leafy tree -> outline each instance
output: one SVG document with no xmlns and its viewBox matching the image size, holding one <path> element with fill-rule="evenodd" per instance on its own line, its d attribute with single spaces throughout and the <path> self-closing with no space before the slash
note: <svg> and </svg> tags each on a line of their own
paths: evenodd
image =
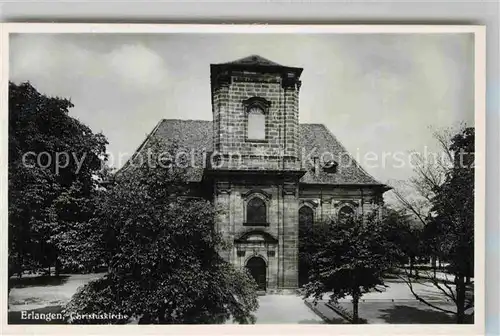
<svg viewBox="0 0 500 336">
<path fill-rule="evenodd" d="M 454 285 L 448 283 L 446 274 L 444 280 L 435 273 L 428 276 L 428 280 L 456 305 L 456 310 L 454 311 L 437 306 L 426 300 L 413 291 L 413 281 L 409 276 L 405 279 L 411 291 L 418 300 L 436 309 L 455 315 L 457 323 L 464 323 L 466 319 L 466 312 L 469 308 L 473 308 L 473 294 L 467 286 L 467 281 L 473 273 L 474 247 L 474 134 L 474 128 L 468 127 L 463 127 L 453 135 L 449 132 L 443 133 L 436 137 L 441 145 L 447 165 L 441 164 L 438 171 L 424 161 L 416 170 L 416 176 L 413 181 L 418 190 L 427 190 L 427 199 L 430 205 L 425 220 L 426 225 L 424 231 L 425 242 L 430 253 L 448 261 L 447 272 L 454 276 Z M 411 210 L 411 208 L 402 196 L 401 201 Z"/>
<path fill-rule="evenodd" d="M 63 231 L 63 227 L 75 222 L 88 221 L 87 210 L 61 199 L 69 193 L 78 199 L 90 198 L 96 183 L 94 177 L 98 175 L 105 155 L 106 138 L 101 134 L 95 134 L 86 126 L 76 119 L 69 116 L 69 110 L 74 106 L 69 100 L 57 97 L 49 97 L 40 93 L 29 83 L 16 84 L 9 82 L 9 158 L 8 167 L 9 227 L 9 276 L 15 273 L 21 274 L 23 268 L 35 268 L 43 266 L 56 266 L 56 273 L 59 269 L 59 261 L 64 258 L 54 236 Z"/>
<path fill-rule="evenodd" d="M 315 256 L 324 248 L 325 237 L 330 231 L 329 225 L 303 225 L 299 227 L 299 277 L 301 286 L 309 283 L 309 274 L 313 265 Z"/>
<path fill-rule="evenodd" d="M 438 150 L 429 154 L 422 153 L 415 151 L 411 151 L 412 163 L 414 174 L 408 181 L 393 181 L 393 187 L 392 194 L 403 208 L 406 213 L 413 215 L 414 218 L 421 223 L 420 242 L 422 247 L 421 252 L 432 259 L 434 274 L 436 271 L 436 259 L 443 260 L 445 257 L 441 250 L 442 244 L 439 240 L 440 233 L 442 232 L 442 226 L 430 216 L 433 205 L 433 200 L 436 196 L 436 191 L 445 181 L 447 172 L 453 164 L 453 154 L 450 148 L 450 140 L 456 131 L 454 128 L 436 129 L 431 129 L 432 135 L 436 142 Z M 464 129 L 465 125 L 460 125 L 459 129 Z"/>
<path fill-rule="evenodd" d="M 447 259 L 446 251 L 450 248 L 446 244 L 447 242 L 442 239 L 446 233 L 445 228 L 439 218 L 434 218 L 429 214 L 427 221 L 421 232 L 421 239 L 420 243 L 422 246 L 423 254 L 431 257 L 433 274 L 433 278 L 437 276 L 437 269 L 442 270 L 441 263 Z"/>
<path fill-rule="evenodd" d="M 353 304 L 353 318 L 352 323 L 360 323 L 358 311 L 359 301 L 363 294 L 375 288 L 380 285 L 384 285 L 383 275 L 392 265 L 396 256 L 391 252 L 396 250 L 393 244 L 388 240 L 384 225 L 374 215 L 367 218 L 355 217 L 349 219 L 344 223 L 332 224 L 324 229 L 321 243 L 318 239 L 318 252 L 313 255 L 310 273 L 309 282 L 305 287 L 305 297 L 313 297 L 318 300 L 328 293 L 332 302 L 351 295 Z"/>
<path fill-rule="evenodd" d="M 414 275 L 418 277 L 418 268 L 414 267 L 415 264 L 423 254 L 423 244 L 421 243 L 421 239 L 423 232 L 423 228 L 420 222 L 416 220 L 414 215 L 410 214 L 404 209 L 398 209 L 387 208 L 386 214 L 382 225 L 384 225 L 387 236 L 386 238 L 397 248 L 397 259 L 400 265 L 405 265 L 409 260 L 409 274 Z"/>
<path fill-rule="evenodd" d="M 473 306 L 473 299 L 466 297 L 466 286 L 465 279 L 473 273 L 474 247 L 474 164 L 475 140 L 474 128 L 468 127 L 451 139 L 450 149 L 453 154 L 453 167 L 447 172 L 445 181 L 436 191 L 436 196 L 433 201 L 435 216 L 443 225 L 445 233 L 442 237 L 442 241 L 446 242 L 447 249 L 446 254 L 450 264 L 447 270 L 455 275 L 455 293 L 450 293 L 454 300 L 457 309 L 456 313 L 457 323 L 463 323 L 465 319 L 465 311 Z"/>
<path fill-rule="evenodd" d="M 257 308 L 256 283 L 248 274 L 236 269 L 219 255 L 219 251 L 225 244 L 214 227 L 214 207 L 209 201 L 190 196 L 190 185 L 187 179 L 187 169 L 176 166 L 161 157 L 173 157 L 175 146 L 170 144 L 167 151 L 161 151 L 166 145 L 152 141 L 150 158 L 141 166 L 130 166 L 116 174 L 114 181 L 100 197 L 96 214 L 91 222 L 84 248 L 106 256 L 109 272 L 102 278 L 91 282 L 80 290 L 66 306 L 66 315 L 70 318 L 73 313 L 117 313 L 125 314 L 141 323 L 222 323 L 231 317 L 239 323 L 254 323 L 252 312 Z M 102 320 L 68 320 L 73 323 L 103 323 Z M 127 321 L 110 318 L 105 322 L 123 323 Z"/>
</svg>

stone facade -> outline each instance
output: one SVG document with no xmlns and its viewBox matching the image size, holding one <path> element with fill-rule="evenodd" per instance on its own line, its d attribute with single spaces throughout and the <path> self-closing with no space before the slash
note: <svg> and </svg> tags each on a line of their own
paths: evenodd
<svg viewBox="0 0 500 336">
<path fill-rule="evenodd" d="M 298 144 L 299 140 L 298 97 L 300 86 L 298 78 L 302 69 L 281 67 L 276 69 L 268 70 L 253 66 L 241 67 L 234 64 L 212 65 L 212 91 L 213 133 L 214 149 L 223 157 L 238 155 L 242 157 L 236 165 L 230 166 L 235 161 L 223 160 L 227 165 L 220 168 L 258 170 L 273 169 L 278 170 L 299 169 L 299 153 Z M 248 140 L 247 135 L 247 110 L 254 105 L 261 107 L 265 114 L 265 139 L 259 140 Z M 296 76 L 289 79 L 282 77 L 287 76 Z M 268 73 L 264 71 L 273 71 Z"/>
<path fill-rule="evenodd" d="M 167 143 L 176 141 L 183 150 L 195 152 L 193 166 L 188 170 L 189 178 L 200 196 L 212 201 L 217 211 L 216 226 L 232 247 L 220 252 L 225 258 L 238 267 L 248 267 L 262 290 L 281 293 L 296 289 L 299 285 L 298 253 L 300 213 L 309 215 L 309 226 L 337 218 L 347 211 L 353 214 L 365 214 L 372 211 L 379 211 L 383 194 L 388 188 L 366 173 L 346 152 L 341 144 L 326 127 L 320 124 L 299 124 L 299 100 L 301 68 L 282 66 L 258 56 L 250 56 L 234 62 L 211 65 L 211 82 L 213 121 L 191 120 L 162 120 L 139 148 L 138 154 L 146 147 L 149 140 L 154 137 L 162 138 Z M 254 139 L 249 137 L 250 113 L 256 108 L 264 117 L 262 138 Z M 327 165 L 318 160 L 322 153 L 328 153 L 335 159 Z M 303 156 L 304 152 L 315 154 L 307 159 Z"/>
<path fill-rule="evenodd" d="M 356 213 L 373 210 L 380 201 L 379 195 L 371 188 L 350 187 L 301 185 L 300 181 L 305 172 L 300 156 L 299 139 L 299 97 L 301 68 L 282 67 L 255 55 L 232 63 L 212 65 L 211 72 L 214 150 L 222 157 L 218 165 L 210 171 L 214 185 L 214 203 L 218 211 L 217 226 L 227 240 L 233 243 L 232 248 L 223 252 L 225 258 L 239 267 L 246 267 L 251 258 L 261 258 L 265 265 L 265 276 L 260 277 L 261 288 L 269 292 L 279 292 L 296 289 L 298 285 L 298 255 L 299 207 L 306 206 L 312 208 L 315 222 L 321 222 L 336 215 L 340 206 L 348 205 Z M 253 140 L 248 138 L 248 111 L 252 104 L 257 104 L 265 114 L 265 139 Z M 262 223 L 251 223 L 247 222 L 249 200 L 255 196 L 265 201 L 266 221 Z M 235 155 L 239 155 L 239 160 L 224 160 Z"/>
<path fill-rule="evenodd" d="M 217 221 L 219 229 L 227 239 L 233 243 L 232 249 L 223 252 L 227 260 L 243 268 L 250 257 L 261 257 L 267 265 L 266 276 L 266 289 L 292 289 L 297 288 L 298 274 L 298 218 L 297 214 L 299 202 L 296 191 L 296 184 L 287 189 L 272 179 L 258 183 L 232 182 L 229 189 L 226 185 L 216 187 L 215 204 L 220 214 Z M 250 197 L 261 197 L 266 203 L 267 223 L 259 223 L 259 225 L 248 224 L 246 218 L 246 205 Z"/>
</svg>

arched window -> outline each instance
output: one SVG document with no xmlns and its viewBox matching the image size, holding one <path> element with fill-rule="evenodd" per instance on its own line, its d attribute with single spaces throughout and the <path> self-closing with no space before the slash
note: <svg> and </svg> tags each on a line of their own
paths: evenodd
<svg viewBox="0 0 500 336">
<path fill-rule="evenodd" d="M 312 209 L 308 206 L 302 206 L 299 210 L 299 226 L 302 227 L 307 227 L 312 225 L 314 221 L 314 216 L 313 209 Z"/>
<path fill-rule="evenodd" d="M 346 223 L 346 222 L 354 217 L 354 211 L 350 206 L 344 205 L 346 206 L 341 207 L 338 213 L 338 219 L 340 223 Z"/>
<path fill-rule="evenodd" d="M 266 117 L 263 109 L 257 106 L 253 106 L 248 110 L 247 131 L 247 135 L 248 139 L 255 140 L 266 140 Z"/>
<path fill-rule="evenodd" d="M 259 197 L 253 197 L 248 201 L 247 206 L 247 224 L 265 224 L 267 221 L 267 210 L 265 201 Z"/>
</svg>

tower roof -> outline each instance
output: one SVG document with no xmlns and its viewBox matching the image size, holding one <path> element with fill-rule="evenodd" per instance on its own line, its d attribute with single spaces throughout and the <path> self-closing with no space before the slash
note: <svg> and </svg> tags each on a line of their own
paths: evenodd
<svg viewBox="0 0 500 336">
<path fill-rule="evenodd" d="M 259 55 L 253 55 L 249 56 L 232 61 L 224 63 L 210 64 L 212 76 L 226 71 L 237 70 L 249 70 L 267 73 L 268 72 L 285 74 L 286 73 L 294 73 L 296 78 L 299 78 L 304 68 L 285 66 L 277 63 L 263 57 Z"/>
<path fill-rule="evenodd" d="M 274 66 L 282 67 L 282 65 L 281 65 L 258 55 L 251 55 L 246 57 L 230 62 L 224 64 L 230 64 L 249 65 L 272 66 Z"/>
</svg>

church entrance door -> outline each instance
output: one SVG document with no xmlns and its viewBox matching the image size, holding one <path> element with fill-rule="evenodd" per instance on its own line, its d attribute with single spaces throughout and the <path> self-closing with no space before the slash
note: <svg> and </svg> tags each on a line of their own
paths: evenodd
<svg viewBox="0 0 500 336">
<path fill-rule="evenodd" d="M 258 257 L 251 257 L 247 262 L 246 266 L 252 276 L 255 280 L 258 286 L 258 289 L 264 291 L 266 290 L 266 266 L 265 262 L 262 258 Z"/>
</svg>

